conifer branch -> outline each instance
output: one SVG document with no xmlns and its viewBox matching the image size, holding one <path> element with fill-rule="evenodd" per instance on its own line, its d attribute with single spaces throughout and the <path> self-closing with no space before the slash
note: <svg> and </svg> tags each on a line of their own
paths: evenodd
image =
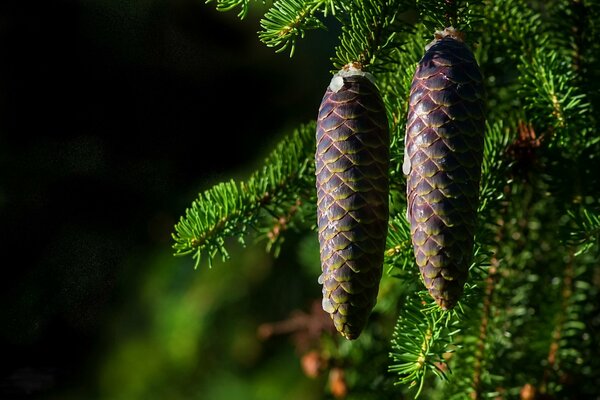
<svg viewBox="0 0 600 400">
<path fill-rule="evenodd" d="M 531 57 L 534 50 L 539 47 L 544 47 L 548 40 L 547 36 L 544 32 L 541 16 L 533 10 L 528 3 L 521 0 L 497 0 L 491 2 L 486 9 L 485 21 L 491 25 L 485 31 L 494 31 L 503 32 L 503 35 L 493 35 L 489 38 L 496 42 L 494 47 L 498 50 L 506 51 L 510 58 L 517 61 L 521 56 Z"/>
<path fill-rule="evenodd" d="M 479 61 L 486 78 L 486 86 L 488 97 L 488 118 L 504 119 L 508 114 L 523 118 L 521 105 L 514 100 L 519 98 L 518 91 L 520 87 L 519 75 L 514 73 L 523 56 L 530 57 L 536 48 L 545 46 L 547 42 L 547 36 L 543 34 L 543 25 L 539 14 L 534 12 L 529 3 L 519 0 L 499 0 L 495 1 L 488 1 L 484 11 L 485 27 L 475 32 L 482 32 L 477 38 L 481 45 L 477 48 Z M 488 34 L 491 32 L 502 32 L 502 34 Z"/>
<path fill-rule="evenodd" d="M 212 265 L 212 260 L 219 252 L 224 260 L 229 257 L 225 244 L 225 238 L 235 237 L 243 244 L 248 227 L 260 225 L 262 213 L 267 212 L 277 215 L 282 214 L 282 210 L 290 210 L 300 199 L 312 196 L 314 181 L 314 167 L 311 161 L 314 150 L 314 124 L 308 124 L 301 127 L 289 138 L 279 144 L 275 150 L 265 161 L 264 167 L 255 173 L 245 182 L 238 183 L 232 180 L 228 182 L 219 184 L 200 194 L 175 227 L 177 233 L 173 234 L 175 255 L 193 254 L 197 268 L 203 254 L 208 256 L 209 265 Z M 311 200 L 304 203 L 312 204 Z"/>
<path fill-rule="evenodd" d="M 276 52 L 282 52 L 289 48 L 291 57 L 293 56 L 297 40 L 303 38 L 307 30 L 324 29 L 325 26 L 317 15 L 320 14 L 325 15 L 328 10 L 335 10 L 334 0 L 277 0 L 265 15 L 260 24 L 263 29 L 259 34 L 260 40 L 269 47 L 274 47 Z"/>
<path fill-rule="evenodd" d="M 273 253 L 276 258 L 279 255 L 280 245 L 283 239 L 282 234 L 289 228 L 292 221 L 297 214 L 302 205 L 302 201 L 299 197 L 290 208 L 280 216 L 275 218 L 275 222 L 271 228 L 266 232 L 267 246 L 267 251 Z"/>
<path fill-rule="evenodd" d="M 469 41 L 474 39 L 468 37 L 468 33 L 478 30 L 482 23 L 484 2 L 483 0 L 416 0 L 416 7 L 421 17 L 421 21 L 427 28 L 431 32 L 440 31 L 447 27 L 452 26 L 456 29 L 466 34 Z"/>
<path fill-rule="evenodd" d="M 519 66 L 521 87 L 520 92 L 524 97 L 525 107 L 535 125 L 543 130 L 548 129 L 557 133 L 557 137 L 553 138 L 561 147 L 569 149 L 578 148 L 585 136 L 581 134 L 587 127 L 581 125 L 589 111 L 590 104 L 587 102 L 585 94 L 579 92 L 576 83 L 576 77 L 568 62 L 561 60 L 557 52 L 544 50 L 537 48 L 530 59 L 523 55 Z"/>
<path fill-rule="evenodd" d="M 425 379 L 430 371 L 442 379 L 446 378 L 445 368 L 446 362 L 443 355 L 452 351 L 449 346 L 453 338 L 460 330 L 456 328 L 458 323 L 457 319 L 452 317 L 457 311 L 450 312 L 450 317 L 441 311 L 429 297 L 426 291 L 422 291 L 416 296 L 409 296 L 406 300 L 403 311 L 398 320 L 393 335 L 392 343 L 393 349 L 389 356 L 396 362 L 389 367 L 389 371 L 396 373 L 400 376 L 398 383 L 408 384 L 412 387 L 417 387 L 416 399 L 423 389 Z"/>
<path fill-rule="evenodd" d="M 578 256 L 590 250 L 593 246 L 600 247 L 600 214 L 596 213 L 589 209 L 582 207 L 577 213 L 571 212 L 569 214 L 575 224 L 577 229 L 571 232 L 569 243 L 580 246 L 575 255 Z"/>
<path fill-rule="evenodd" d="M 209 3 L 216 2 L 216 7 L 217 11 L 224 12 L 230 11 L 236 8 L 239 8 L 237 15 L 240 19 L 244 19 L 247 15 L 250 7 L 251 0 L 206 0 L 207 5 Z M 264 3 L 264 0 L 261 1 Z M 253 1 L 259 1 L 255 0 Z"/>
<path fill-rule="evenodd" d="M 352 0 L 345 3 L 342 32 L 340 39 L 340 45 L 336 47 L 336 56 L 333 60 L 334 65 L 338 70 L 350 63 L 359 63 L 364 70 L 379 71 L 393 66 L 393 54 L 399 49 L 403 42 L 403 34 L 410 32 L 411 26 L 400 19 L 400 14 L 410 7 L 412 1 L 404 0 Z"/>
<path fill-rule="evenodd" d="M 397 268 L 404 271 L 411 271 L 416 275 L 416 270 L 412 268 L 414 263 L 412 259 L 413 253 L 409 224 L 404 215 L 396 215 L 390 219 L 387 240 L 387 248 L 385 252 L 385 263 L 390 266 L 390 273 L 392 268 Z"/>
</svg>

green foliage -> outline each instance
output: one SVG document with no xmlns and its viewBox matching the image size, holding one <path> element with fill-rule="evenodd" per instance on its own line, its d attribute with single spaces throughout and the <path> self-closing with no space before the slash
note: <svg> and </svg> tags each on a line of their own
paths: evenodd
<svg viewBox="0 0 600 400">
<path fill-rule="evenodd" d="M 480 0 L 471 1 L 455 0 L 449 1 L 427 0 L 415 0 L 416 6 L 423 23 L 429 31 L 443 30 L 446 27 L 452 26 L 460 31 L 467 33 L 473 31 L 475 27 L 480 27 L 482 20 L 482 7 L 484 2 Z"/>
<path fill-rule="evenodd" d="M 600 6 L 594 1 L 576 0 L 535 1 L 353 0 L 278 0 L 264 15 L 260 39 L 270 47 L 293 54 L 297 42 L 309 29 L 322 29 L 334 17 L 342 24 L 333 62 L 335 70 L 354 61 L 375 74 L 389 117 L 391 131 L 390 218 L 385 257 L 388 275 L 383 277 L 378 304 L 364 335 L 356 344 L 339 343 L 329 335 L 322 336 L 322 351 L 346 371 L 351 394 L 367 399 L 376 386 L 382 398 L 397 398 L 393 393 L 437 399 L 517 398 L 526 383 L 542 395 L 557 398 L 591 398 L 599 384 L 600 358 L 589 356 L 600 344 L 594 334 L 600 329 L 598 293 L 600 234 L 599 130 L 597 112 L 599 105 Z M 483 71 L 489 99 L 475 256 L 462 300 L 452 312 L 441 311 L 423 290 L 413 256 L 406 210 L 405 182 L 402 170 L 407 103 L 413 72 L 435 30 L 452 25 L 465 32 Z M 178 254 L 193 254 L 198 265 L 201 254 L 227 257 L 226 240 L 245 237 L 250 226 L 276 250 L 281 228 L 275 236 L 273 227 L 295 226 L 300 232 L 314 228 L 313 125 L 305 125 L 276 149 L 263 168 L 244 183 L 225 182 L 201 194 L 176 227 L 175 248 Z M 220 1 L 221 8 L 247 7 L 248 1 Z M 386 384 L 392 379 L 402 386 L 395 391 Z M 392 366 L 385 365 L 384 352 L 389 352 Z"/>
<path fill-rule="evenodd" d="M 403 42 L 403 35 L 411 30 L 411 26 L 401 19 L 401 14 L 409 9 L 411 2 L 406 0 L 352 0 L 343 4 L 342 33 L 339 45 L 336 49 L 336 56 L 333 60 L 333 65 L 339 70 L 346 64 L 357 62 L 365 69 L 379 71 L 393 66 L 394 53 L 398 51 Z"/>
<path fill-rule="evenodd" d="M 561 59 L 557 53 L 537 46 L 530 60 L 524 55 L 519 65 L 521 88 L 521 92 L 531 121 L 537 126 L 552 133 L 556 132 L 552 139 L 561 146 L 572 149 L 578 147 L 586 138 L 585 133 L 587 129 L 581 122 L 585 120 L 590 105 L 586 100 L 586 95 L 580 92 L 576 85 L 576 75 L 567 61 Z"/>
<path fill-rule="evenodd" d="M 453 352 L 450 348 L 453 336 L 461 330 L 456 329 L 458 322 L 456 318 L 451 318 L 458 312 L 443 313 L 431 299 L 426 291 L 421 291 L 418 295 L 408 298 L 402 314 L 399 318 L 394 331 L 392 342 L 393 349 L 391 356 L 395 362 L 389 370 L 400 375 L 399 383 L 407 383 L 411 387 L 416 386 L 417 390 L 414 397 L 418 397 L 423 389 L 426 375 L 430 372 L 446 380 L 444 355 Z"/>
<path fill-rule="evenodd" d="M 334 10 L 333 0 L 279 0 L 274 3 L 272 8 L 266 13 L 260 24 L 263 29 L 259 34 L 260 40 L 269 47 L 274 47 L 278 53 L 290 48 L 290 57 L 293 56 L 297 39 L 303 38 L 307 30 L 318 29 L 323 29 L 326 27 L 319 18 L 321 15 L 326 14 L 327 10 Z"/>
<path fill-rule="evenodd" d="M 206 0 L 206 3 L 210 3 L 214 1 L 216 2 L 216 9 L 221 12 L 230 11 L 239 8 L 238 15 L 241 19 L 246 17 L 249 10 L 250 4 L 252 0 Z"/>
<path fill-rule="evenodd" d="M 578 256 L 590 250 L 591 248 L 600 249 L 600 213 L 584 208 L 580 208 L 576 212 L 568 211 L 575 224 L 576 228 L 570 232 L 570 238 L 569 243 L 580 247 L 576 254 Z"/>
<path fill-rule="evenodd" d="M 214 257 L 219 253 L 224 260 L 229 258 L 225 238 L 234 237 L 243 244 L 249 227 L 265 227 L 269 229 L 278 224 L 283 224 L 280 219 L 285 219 L 285 225 L 291 224 L 288 220 L 303 214 L 295 211 L 294 207 L 311 207 L 313 194 L 312 181 L 314 174 L 314 167 L 310 161 L 310 157 L 314 152 L 314 124 L 308 124 L 301 127 L 288 138 L 279 144 L 273 152 L 265 161 L 264 167 L 252 175 L 247 181 L 239 183 L 232 181 L 218 184 L 212 188 L 200 194 L 175 227 L 176 232 L 173 236 L 176 255 L 192 254 L 196 262 L 196 267 L 200 264 L 202 255 L 206 255 L 210 266 Z M 278 231 L 270 240 L 271 245 L 280 236 Z"/>
<path fill-rule="evenodd" d="M 387 245 L 385 255 L 386 256 L 385 261 L 390 267 L 397 268 L 403 272 L 412 273 L 416 278 L 417 272 L 411 259 L 412 255 L 412 245 L 410 233 L 410 228 L 407 219 L 402 215 L 397 215 L 390 218 L 387 240 Z M 390 268 L 389 273 L 395 273 Z"/>
</svg>

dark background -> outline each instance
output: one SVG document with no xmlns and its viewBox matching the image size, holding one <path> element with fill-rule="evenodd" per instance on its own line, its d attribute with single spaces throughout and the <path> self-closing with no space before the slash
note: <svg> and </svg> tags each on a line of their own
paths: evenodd
<svg viewBox="0 0 600 400">
<path fill-rule="evenodd" d="M 73 398 L 102 395 L 96 379 L 101 361 L 131 330 L 115 328 L 124 324 L 146 330 L 149 319 L 128 304 L 139 304 L 140 285 L 151 272 L 156 258 L 171 262 L 170 237 L 174 223 L 200 190 L 226 178 L 247 176 L 285 131 L 313 118 L 328 78 L 335 35 L 316 33 L 301 43 L 293 59 L 265 47 L 257 41 L 258 13 L 241 22 L 232 14 L 220 14 L 200 0 L 6 1 L 0 2 L 0 215 L 2 267 L 0 299 L 0 398 L 52 397 L 67 393 Z M 166 280 L 172 273 L 184 280 L 197 279 L 190 259 L 177 259 L 175 266 L 163 272 Z M 280 318 L 305 299 L 299 295 L 295 301 L 269 317 Z M 161 290 L 156 290 L 151 298 L 161 298 Z"/>
</svg>

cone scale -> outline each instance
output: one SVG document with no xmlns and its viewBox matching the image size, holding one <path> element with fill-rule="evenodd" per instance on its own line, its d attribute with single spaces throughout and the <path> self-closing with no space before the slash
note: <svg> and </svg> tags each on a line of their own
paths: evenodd
<svg viewBox="0 0 600 400">
<path fill-rule="evenodd" d="M 316 175 L 317 189 L 318 231 L 322 272 L 319 281 L 323 286 L 323 309 L 330 314 L 336 328 L 346 339 L 356 339 L 360 334 L 376 301 L 381 276 L 388 220 L 389 129 L 384 104 L 371 75 L 349 65 L 334 76 L 322 100 L 317 121 Z"/>
<path fill-rule="evenodd" d="M 442 32 L 436 33 L 436 39 L 426 47 L 425 54 L 418 64 L 411 86 L 407 121 L 405 158 L 403 170 L 407 177 L 407 215 L 411 228 L 411 234 L 415 257 L 425 285 L 431 295 L 442 309 L 450 309 L 454 307 L 462 294 L 472 259 L 477 216 L 479 186 L 483 153 L 483 138 L 485 122 L 484 105 L 484 92 L 482 75 L 471 50 L 463 43 L 460 33 L 451 28 L 447 28 Z"/>
</svg>

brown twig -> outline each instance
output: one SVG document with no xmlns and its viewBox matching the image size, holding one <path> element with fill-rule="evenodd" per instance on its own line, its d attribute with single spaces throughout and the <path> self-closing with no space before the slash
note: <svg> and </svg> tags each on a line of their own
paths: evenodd
<svg viewBox="0 0 600 400">
<path fill-rule="evenodd" d="M 281 233 L 287 229 L 289 223 L 297 212 L 302 203 L 300 199 L 297 199 L 295 203 L 290 207 L 286 214 L 279 217 L 271 230 L 267 234 L 270 243 L 274 243 L 278 238 Z"/>
<path fill-rule="evenodd" d="M 531 123 L 527 123 L 522 120 L 518 122 L 518 137 L 509 145 L 508 152 L 511 157 L 516 161 L 515 166 L 515 173 L 519 175 L 524 175 L 532 169 L 536 164 L 537 159 L 536 155 L 537 149 L 541 146 L 545 136 L 544 134 L 538 136 L 535 131 Z"/>
<path fill-rule="evenodd" d="M 307 313 L 302 311 L 293 311 L 288 319 L 282 321 L 270 323 L 265 323 L 259 326 L 258 331 L 259 338 L 265 340 L 277 335 L 292 335 L 292 339 L 299 353 L 306 353 L 309 349 L 318 345 L 323 332 L 335 332 L 335 328 L 329 315 L 323 311 L 320 302 L 316 300 L 312 304 L 310 312 Z"/>
</svg>

